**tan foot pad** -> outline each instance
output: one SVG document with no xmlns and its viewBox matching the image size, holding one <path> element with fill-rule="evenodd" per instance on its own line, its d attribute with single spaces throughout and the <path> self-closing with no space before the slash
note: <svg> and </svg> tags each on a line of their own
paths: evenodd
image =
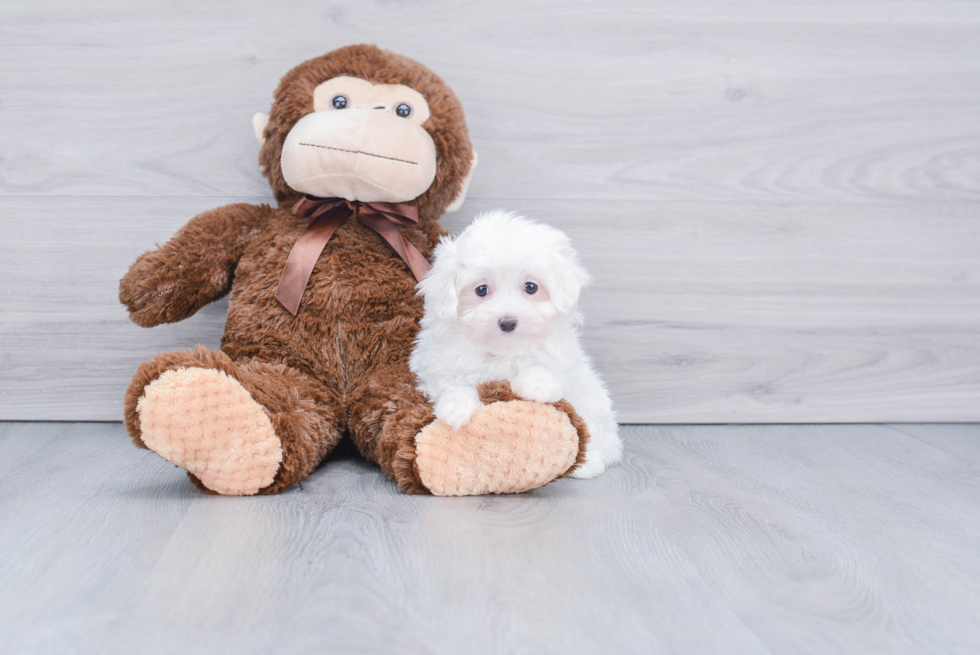
<svg viewBox="0 0 980 655">
<path fill-rule="evenodd" d="M 549 405 L 525 401 L 508 401 L 484 405 L 474 414 L 469 423 L 456 432 L 439 419 L 425 427 L 416 438 L 417 464 L 422 481 L 432 494 L 439 496 L 480 495 L 494 493 L 518 493 L 538 488 L 564 474 L 575 463 L 579 445 L 579 436 L 566 414 Z"/>
<path fill-rule="evenodd" d="M 282 460 L 281 444 L 266 413 L 239 382 L 221 371 L 203 368 L 183 368 L 165 372 L 145 388 L 136 408 L 140 418 L 141 439 L 148 448 L 196 476 L 208 489 L 224 495 L 250 495 L 271 484 Z"/>
</svg>

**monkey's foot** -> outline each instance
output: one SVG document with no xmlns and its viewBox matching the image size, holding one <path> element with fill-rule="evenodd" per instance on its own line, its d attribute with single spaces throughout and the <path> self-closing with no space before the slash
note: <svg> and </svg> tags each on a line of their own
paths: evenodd
<svg viewBox="0 0 980 655">
<path fill-rule="evenodd" d="M 265 411 L 239 382 L 222 371 L 206 368 L 180 368 L 166 371 L 144 388 L 136 407 L 139 418 L 142 442 L 151 450 L 195 476 L 208 490 L 227 495 L 251 495 L 272 484 L 283 458 L 281 443 Z"/>
<path fill-rule="evenodd" d="M 432 494 L 439 496 L 480 495 L 494 493 L 519 493 L 538 488 L 567 473 L 575 466 L 584 447 L 584 440 L 566 412 L 553 405 L 521 400 L 508 400 L 485 405 L 477 410 L 467 424 L 454 433 L 444 421 L 437 420 L 426 426 L 416 437 L 416 464 L 422 482 Z"/>
</svg>

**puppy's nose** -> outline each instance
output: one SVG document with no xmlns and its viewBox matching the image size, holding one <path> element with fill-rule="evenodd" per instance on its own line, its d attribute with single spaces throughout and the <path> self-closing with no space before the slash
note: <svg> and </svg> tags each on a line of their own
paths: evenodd
<svg viewBox="0 0 980 655">
<path fill-rule="evenodd" d="M 517 319 L 512 317 L 505 317 L 498 320 L 498 325 L 502 331 L 507 332 L 512 332 L 516 327 L 518 323 Z"/>
</svg>

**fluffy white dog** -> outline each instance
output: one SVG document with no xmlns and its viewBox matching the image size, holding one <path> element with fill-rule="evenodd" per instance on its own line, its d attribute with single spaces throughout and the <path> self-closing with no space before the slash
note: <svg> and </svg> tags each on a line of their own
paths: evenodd
<svg viewBox="0 0 980 655">
<path fill-rule="evenodd" d="M 570 402 L 586 423 L 590 435 L 584 464 L 571 475 L 580 478 L 594 477 L 621 459 L 622 447 L 608 392 L 578 341 L 582 315 L 576 310 L 579 293 L 589 279 L 566 235 L 559 230 L 501 210 L 483 213 L 455 239 L 444 237 L 435 250 L 433 267 L 418 288 L 424 299 L 425 312 L 410 364 L 434 407 L 435 415 L 455 428 L 465 425 L 481 404 L 476 387 L 484 381 L 507 380 L 516 394 L 534 401 L 553 402 L 563 398 Z"/>
</svg>

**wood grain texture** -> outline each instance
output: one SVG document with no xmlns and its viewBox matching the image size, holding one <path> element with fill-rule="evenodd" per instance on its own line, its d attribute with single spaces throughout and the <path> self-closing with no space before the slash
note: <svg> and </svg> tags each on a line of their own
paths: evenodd
<svg viewBox="0 0 980 655">
<path fill-rule="evenodd" d="M 375 42 L 426 62 L 452 85 L 464 103 L 482 167 L 472 186 L 473 197 L 715 200 L 976 201 L 980 184 L 980 139 L 973 113 L 980 102 L 980 59 L 977 55 L 980 9 L 975 3 L 877 0 L 853 8 L 843 1 L 639 2 L 626 1 L 460 2 L 295 2 L 125 3 L 103 0 L 76 7 L 15 0 L 0 6 L 0 82 L 3 89 L 0 188 L 5 194 L 204 196 L 265 194 L 267 188 L 258 171 L 250 120 L 254 111 L 266 111 L 279 76 L 297 63 L 344 43 Z"/>
<path fill-rule="evenodd" d="M 277 79 L 295 63 L 342 44 L 371 40 L 419 59 L 440 73 L 462 97 L 481 162 L 463 211 L 444 222 L 458 230 L 481 208 L 515 208 L 569 230 L 597 280 L 585 300 L 586 340 L 609 381 L 623 422 L 980 421 L 980 138 L 975 117 L 980 98 L 980 5 L 960 2 L 710 2 L 438 2 L 130 3 L 106 0 L 78 5 L 11 0 L 0 5 L 0 350 L 0 419 L 118 420 L 123 391 L 137 363 L 162 350 L 218 344 L 225 304 L 213 305 L 188 322 L 147 331 L 129 325 L 115 298 L 118 279 L 132 260 L 202 210 L 239 200 L 268 201 L 269 191 L 258 170 L 249 117 L 267 108 Z"/>
<path fill-rule="evenodd" d="M 612 389 L 622 423 L 660 423 L 980 420 L 980 257 L 980 224 L 971 205 L 933 205 L 930 221 L 923 221 L 917 206 L 867 206 L 860 218 L 836 215 L 834 206 L 620 202 L 613 211 L 603 202 L 517 201 L 510 206 L 564 228 L 579 245 L 596 282 L 584 295 L 585 342 Z M 137 365 L 157 352 L 219 343 L 227 301 L 209 307 L 187 322 L 145 330 L 130 323 L 117 298 L 117 280 L 141 251 L 166 238 L 193 214 L 218 204 L 219 199 L 59 198 L 29 199 L 5 198 L 0 207 L 26 219 L 12 223 L 0 248 L 10 286 L 0 300 L 4 372 L 0 383 L 6 419 L 120 419 L 122 393 Z M 495 201 L 470 201 L 472 210 L 492 208 Z M 457 215 L 446 224 L 459 230 L 468 218 Z"/>
<path fill-rule="evenodd" d="M 980 441 L 977 437 L 977 428 L 975 424 L 946 425 L 941 431 L 932 429 L 933 424 L 905 424 L 893 427 L 928 444 L 976 465 L 980 465 Z"/>
<path fill-rule="evenodd" d="M 353 455 L 329 461 L 298 488 L 277 497 L 211 498 L 192 488 L 181 472 L 149 452 L 133 449 L 119 424 L 21 424 L 0 424 L 0 650 L 5 653 L 406 652 L 459 653 L 973 653 L 980 649 L 980 554 L 980 467 L 943 447 L 949 438 L 980 440 L 980 426 L 918 426 L 932 445 L 889 426 L 739 426 L 627 427 L 625 462 L 592 481 L 562 480 L 534 492 L 515 496 L 446 499 L 404 496 L 374 467 Z"/>
</svg>

